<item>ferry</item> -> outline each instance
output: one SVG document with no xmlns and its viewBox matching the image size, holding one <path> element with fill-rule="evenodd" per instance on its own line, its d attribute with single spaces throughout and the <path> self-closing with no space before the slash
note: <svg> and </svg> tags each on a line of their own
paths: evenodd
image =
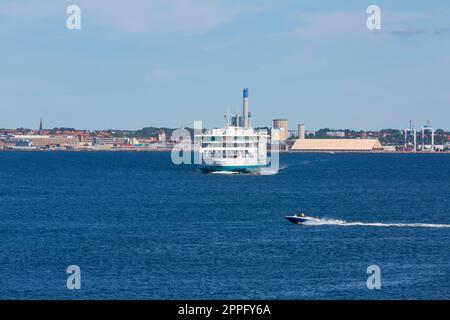
<svg viewBox="0 0 450 320">
<path fill-rule="evenodd" d="M 227 127 L 207 130 L 204 133 L 194 136 L 197 151 L 201 156 L 202 162 L 199 167 L 201 171 L 206 173 L 217 172 L 244 173 L 258 173 L 263 168 L 267 166 L 267 144 L 269 140 L 269 136 L 267 130 L 257 130 L 249 126 L 248 97 L 248 89 L 244 89 L 243 116 L 236 115 L 231 120 L 227 113 Z"/>
</svg>

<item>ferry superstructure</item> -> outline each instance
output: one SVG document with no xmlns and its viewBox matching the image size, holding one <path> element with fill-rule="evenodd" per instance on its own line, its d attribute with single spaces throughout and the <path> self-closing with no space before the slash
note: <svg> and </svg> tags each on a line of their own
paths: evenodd
<svg viewBox="0 0 450 320">
<path fill-rule="evenodd" d="M 238 115 L 234 116 L 230 124 L 229 116 L 227 114 L 227 126 L 223 128 L 210 129 L 199 135 L 195 135 L 195 140 L 197 147 L 202 159 L 202 163 L 199 168 L 205 172 L 230 172 L 253 173 L 258 171 L 267 166 L 267 144 L 269 140 L 269 136 L 267 130 L 257 130 L 249 126 L 248 97 L 248 89 L 244 89 L 243 118 Z"/>
</svg>

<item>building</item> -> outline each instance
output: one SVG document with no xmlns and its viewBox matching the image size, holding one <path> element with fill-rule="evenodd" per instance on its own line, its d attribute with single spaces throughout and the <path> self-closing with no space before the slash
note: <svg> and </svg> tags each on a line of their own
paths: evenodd
<svg viewBox="0 0 450 320">
<path fill-rule="evenodd" d="M 167 140 L 165 131 L 166 130 L 162 129 L 158 132 L 158 138 L 157 138 L 159 143 L 166 143 Z"/>
<path fill-rule="evenodd" d="M 139 138 L 139 142 L 142 144 L 150 144 L 155 143 L 157 142 L 157 138 L 155 137 L 148 137 L 146 138 Z"/>
<path fill-rule="evenodd" d="M 131 139 L 124 137 L 94 137 L 93 139 L 93 143 L 97 145 L 109 145 L 113 146 L 120 145 L 130 145 L 131 143 Z"/>
<path fill-rule="evenodd" d="M 298 139 L 305 139 L 305 125 L 303 124 L 298 124 Z"/>
<path fill-rule="evenodd" d="M 240 113 L 237 113 L 237 114 L 231 117 L 231 126 L 239 127 L 243 127 L 244 126 L 243 117 L 238 114 Z"/>
<path fill-rule="evenodd" d="M 0 148 L 9 147 L 31 147 L 32 145 L 31 141 L 27 139 L 15 138 L 17 137 L 11 136 L 0 136 Z"/>
<path fill-rule="evenodd" d="M 338 137 L 342 138 L 345 137 L 345 132 L 341 131 L 329 131 L 325 133 L 327 134 L 326 135 L 330 137 Z"/>
<path fill-rule="evenodd" d="M 16 135 L 11 138 L 20 141 L 27 141 L 31 142 L 31 146 L 36 147 L 55 147 L 72 146 L 77 145 L 79 141 L 78 137 L 74 136 L 61 136 L 39 135 Z"/>
<path fill-rule="evenodd" d="M 313 152 L 361 152 L 382 151 L 383 147 L 378 139 L 298 139 L 294 144 L 290 150 L 296 151 Z"/>
<path fill-rule="evenodd" d="M 283 142 L 287 140 L 288 136 L 288 120 L 284 119 L 276 119 L 272 121 L 272 128 L 274 129 L 278 129 L 279 131 L 279 141 Z"/>
<path fill-rule="evenodd" d="M 387 152 L 393 152 L 397 151 L 397 149 L 398 147 L 394 145 L 386 145 L 388 146 L 383 146 L 383 150 Z"/>
</svg>

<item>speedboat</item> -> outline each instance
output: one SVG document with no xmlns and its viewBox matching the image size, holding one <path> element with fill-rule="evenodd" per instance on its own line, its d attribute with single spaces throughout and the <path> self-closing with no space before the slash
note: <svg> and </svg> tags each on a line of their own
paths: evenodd
<svg viewBox="0 0 450 320">
<path fill-rule="evenodd" d="M 291 222 L 295 224 L 303 224 L 307 222 L 319 222 L 320 220 L 319 218 L 311 217 L 307 216 L 302 213 L 301 214 L 297 214 L 292 216 L 285 216 L 286 219 Z"/>
</svg>

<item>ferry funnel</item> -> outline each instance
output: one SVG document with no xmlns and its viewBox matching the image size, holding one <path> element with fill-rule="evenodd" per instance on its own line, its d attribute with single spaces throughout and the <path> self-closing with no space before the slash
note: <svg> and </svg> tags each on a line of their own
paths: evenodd
<svg viewBox="0 0 450 320">
<path fill-rule="evenodd" d="M 243 93 L 243 124 L 244 128 L 248 128 L 249 126 L 249 120 L 248 101 L 248 88 L 244 88 Z"/>
</svg>

